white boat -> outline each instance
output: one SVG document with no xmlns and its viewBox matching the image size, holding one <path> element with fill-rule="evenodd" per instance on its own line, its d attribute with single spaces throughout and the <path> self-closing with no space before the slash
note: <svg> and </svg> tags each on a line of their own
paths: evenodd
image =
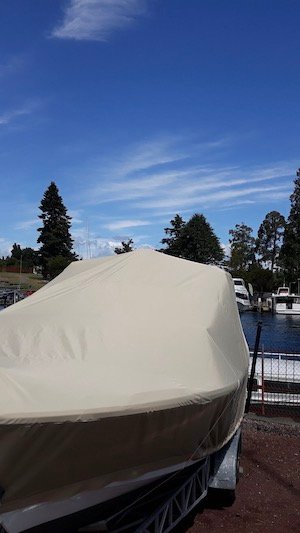
<svg viewBox="0 0 300 533">
<path fill-rule="evenodd" d="M 249 353 L 241 327 L 230 275 L 220 269 L 180 259 L 150 250 L 143 250 L 101 259 L 75 262 L 54 280 L 30 297 L 0 312 L 0 485 L 2 489 L 1 512 L 9 520 L 11 511 L 23 513 L 23 524 L 29 511 L 55 514 L 71 512 L 110 499 L 210 455 L 223 447 L 235 433 L 243 416 L 248 373 Z"/>
<path fill-rule="evenodd" d="M 289 287 L 279 287 L 276 294 L 272 294 L 272 304 L 273 312 L 280 314 L 291 315 L 300 315 L 300 294 L 291 293 Z"/>
<path fill-rule="evenodd" d="M 239 311 L 246 311 L 251 309 L 250 295 L 245 282 L 242 278 L 233 278 L 236 299 Z M 249 289 L 252 289 L 252 285 L 251 288 L 249 285 Z M 252 291 L 252 296 L 253 294 L 253 289 Z"/>
</svg>

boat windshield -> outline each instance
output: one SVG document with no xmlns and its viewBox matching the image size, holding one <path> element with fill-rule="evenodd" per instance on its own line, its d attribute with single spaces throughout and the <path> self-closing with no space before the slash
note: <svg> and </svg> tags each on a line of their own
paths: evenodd
<svg viewBox="0 0 300 533">
<path fill-rule="evenodd" d="M 289 288 L 287 287 L 279 287 L 277 293 L 279 295 L 289 295 Z"/>
</svg>

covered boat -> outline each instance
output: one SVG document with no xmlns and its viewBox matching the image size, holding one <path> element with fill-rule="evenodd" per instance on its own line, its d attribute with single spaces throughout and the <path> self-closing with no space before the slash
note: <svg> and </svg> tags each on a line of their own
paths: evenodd
<svg viewBox="0 0 300 533">
<path fill-rule="evenodd" d="M 248 350 L 240 323 L 231 276 L 220 269 L 176 258 L 149 249 L 110 257 L 73 263 L 59 276 L 33 295 L 0 313 L 0 484 L 2 491 L 1 512 L 45 502 L 62 500 L 97 491 L 97 497 L 103 500 L 134 486 L 134 482 L 146 483 L 150 478 L 183 467 L 220 449 L 232 436 L 240 424 L 243 415 L 249 358 Z"/>
</svg>

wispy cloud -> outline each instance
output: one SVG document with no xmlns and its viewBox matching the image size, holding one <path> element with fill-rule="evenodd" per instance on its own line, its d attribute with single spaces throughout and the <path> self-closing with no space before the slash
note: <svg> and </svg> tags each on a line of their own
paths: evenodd
<svg viewBox="0 0 300 533">
<path fill-rule="evenodd" d="M 29 230 L 40 224 L 39 218 L 38 220 L 37 218 L 35 219 L 25 220 L 20 222 L 15 225 L 15 229 L 18 230 Z"/>
<path fill-rule="evenodd" d="M 5 77 L 8 76 L 15 74 L 24 68 L 25 62 L 26 64 L 25 55 L 20 54 L 22 55 L 14 55 L 10 57 L 5 61 L 1 63 L 0 64 L 0 79 Z"/>
<path fill-rule="evenodd" d="M 165 208 L 172 208 L 176 210 L 189 206 L 192 207 L 207 207 L 213 204 L 218 204 L 219 206 L 223 203 L 234 198 L 240 197 L 244 198 L 248 196 L 259 195 L 263 193 L 265 198 L 270 198 L 270 193 L 278 191 L 286 190 L 286 185 L 277 185 L 266 187 L 250 187 L 238 189 L 225 190 L 210 192 L 206 192 L 218 188 L 227 187 L 226 182 L 219 182 L 217 183 L 205 184 L 203 187 L 203 194 L 195 196 L 192 196 L 188 193 L 183 196 L 184 192 L 182 188 L 182 196 L 178 197 L 177 193 L 175 196 L 172 195 L 168 198 L 155 199 L 134 204 L 137 206 L 135 207 L 152 209 Z"/>
<path fill-rule="evenodd" d="M 112 231 L 115 231 L 129 228 L 133 228 L 150 225 L 151 223 L 150 221 L 144 220 L 121 220 L 113 222 L 104 225 L 104 227 Z"/>
<path fill-rule="evenodd" d="M 214 163 L 199 164 L 202 157 L 201 145 L 197 144 L 197 148 L 175 137 L 166 138 L 142 144 L 130 149 L 114 163 L 104 169 L 101 165 L 101 182 L 85 190 L 83 200 L 89 205 L 96 205 L 108 203 L 115 203 L 126 207 L 127 211 L 147 210 L 147 216 L 169 212 L 207 208 L 213 205 L 217 208 L 232 207 L 254 201 L 261 201 L 289 196 L 291 183 L 290 177 L 293 167 L 292 163 L 284 162 L 273 165 L 246 167 L 217 165 L 215 155 L 223 144 L 221 140 L 203 143 L 207 151 L 210 144 L 210 156 Z"/>
<path fill-rule="evenodd" d="M 180 146 L 182 139 L 175 136 L 165 136 L 154 140 L 141 142 L 136 144 L 131 147 L 123 154 L 119 156 L 114 164 L 109 166 L 108 172 L 114 176 L 114 178 L 137 174 L 139 175 L 144 171 L 153 171 L 154 168 L 164 165 L 175 163 L 184 159 L 190 157 L 190 151 L 188 152 L 184 146 Z"/>
<path fill-rule="evenodd" d="M 178 146 L 178 139 L 175 137 L 165 137 L 157 140 L 149 141 L 137 144 L 129 149 L 126 153 L 113 156 L 113 162 L 106 165 L 102 161 L 98 164 L 103 178 L 98 184 L 97 173 L 97 169 L 94 170 L 95 177 L 93 178 L 96 183 L 88 189 L 85 188 L 84 199 L 87 204 L 95 204 L 117 200 L 123 200 L 143 197 L 146 189 L 150 195 L 151 192 L 164 186 L 170 186 L 179 175 L 183 178 L 188 176 L 193 170 L 192 169 L 182 170 L 179 169 L 181 162 L 190 157 L 190 155 L 185 148 Z M 176 170 L 171 168 L 177 166 Z"/>
<path fill-rule="evenodd" d="M 72 224 L 76 224 L 79 225 L 83 224 L 82 214 L 81 210 L 76 210 L 72 209 L 74 210 L 69 210 L 69 216 L 71 216 L 72 220 Z"/>
<path fill-rule="evenodd" d="M 62 21 L 52 32 L 52 36 L 58 38 L 80 40 L 107 41 L 111 33 L 117 30 L 126 28 L 132 25 L 138 17 L 145 14 L 146 10 L 146 0 L 70 0 L 64 12 L 64 17 Z"/>
<path fill-rule="evenodd" d="M 133 238 L 134 242 L 140 242 L 143 226 L 149 227 L 149 233 L 153 233 L 158 227 L 164 227 L 169 219 L 179 212 L 186 220 L 195 212 L 204 212 L 208 217 L 211 212 L 231 210 L 242 208 L 249 214 L 257 204 L 265 205 L 266 210 L 276 209 L 285 210 L 291 193 L 295 161 L 284 161 L 262 165 L 238 165 L 230 154 L 231 147 L 220 139 L 200 143 L 194 139 L 165 135 L 165 136 L 127 147 L 122 152 L 111 154 L 111 162 L 98 159 L 89 164 L 89 173 L 82 172 L 84 187 L 80 194 L 80 207 L 92 213 L 90 228 L 97 228 L 97 235 L 92 238 L 93 256 L 111 253 L 121 240 Z M 87 238 L 83 238 L 81 246 L 85 251 Z M 226 159 L 226 165 L 222 161 L 222 157 Z M 148 242 L 146 237 L 142 242 Z M 234 164 L 230 164 L 230 157 Z"/>
<path fill-rule="evenodd" d="M 20 107 L 6 111 L 1 114 L 0 115 L 0 125 L 4 125 L 8 124 L 17 118 L 21 116 L 29 115 L 33 113 L 40 106 L 40 102 L 38 101 L 31 101 L 26 103 Z"/>
</svg>

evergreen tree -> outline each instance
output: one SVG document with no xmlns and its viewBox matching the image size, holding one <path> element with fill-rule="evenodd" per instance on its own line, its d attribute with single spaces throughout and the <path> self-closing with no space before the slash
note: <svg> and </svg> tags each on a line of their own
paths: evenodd
<svg viewBox="0 0 300 533">
<path fill-rule="evenodd" d="M 168 246 L 160 251 L 170 255 L 180 257 L 181 255 L 181 250 L 180 245 L 181 247 L 180 239 L 181 233 L 186 223 L 179 214 L 176 214 L 174 218 L 170 221 L 171 227 L 169 228 L 164 228 L 165 233 L 169 236 L 164 238 L 161 241 L 162 244 Z"/>
<path fill-rule="evenodd" d="M 210 264 L 218 264 L 224 259 L 224 252 L 216 235 L 210 225 L 202 214 L 194 214 L 186 224 L 181 228 L 178 242 L 182 257 L 186 259 L 201 263 Z"/>
<path fill-rule="evenodd" d="M 133 251 L 134 250 L 133 246 L 134 242 L 132 239 L 127 240 L 129 241 L 122 241 L 121 243 L 121 247 L 116 247 L 113 251 L 117 254 L 121 254 Z"/>
<path fill-rule="evenodd" d="M 236 225 L 234 229 L 229 230 L 229 234 L 233 237 L 229 241 L 231 244 L 231 256 L 229 262 L 229 267 L 233 273 L 239 273 L 237 272 L 248 270 L 251 265 L 255 262 L 255 239 L 252 235 L 252 228 L 243 223 Z"/>
<path fill-rule="evenodd" d="M 270 263 L 270 269 L 272 273 L 279 254 L 281 241 L 282 241 L 285 224 L 285 218 L 277 211 L 272 211 L 267 214 L 258 231 L 258 237 L 256 243 L 256 252 L 260 255 L 261 261 Z"/>
<path fill-rule="evenodd" d="M 71 217 L 67 214 L 67 210 L 63 203 L 62 197 L 59 195 L 59 191 L 53 180 L 44 194 L 39 208 L 42 213 L 39 217 L 43 221 L 43 226 L 37 230 L 41 233 L 37 242 L 42 244 L 39 253 L 40 264 L 42 268 L 43 275 L 47 277 L 51 276 L 48 266 L 49 261 L 59 256 L 65 259 L 65 263 L 61 270 L 71 262 L 77 260 L 77 256 L 72 250 L 73 244 L 73 240 L 70 233 L 71 221 Z"/>
<path fill-rule="evenodd" d="M 25 247 L 27 248 L 22 249 L 22 261 L 24 266 L 31 267 L 38 265 L 38 254 L 35 250 L 30 247 Z"/>
<path fill-rule="evenodd" d="M 11 258 L 15 259 L 19 261 L 21 259 L 22 253 L 21 246 L 19 244 L 15 243 L 14 242 L 11 252 Z"/>
<path fill-rule="evenodd" d="M 37 252 L 33 249 L 29 247 L 26 247 L 22 249 L 20 245 L 15 243 L 14 242 L 11 252 L 11 259 L 15 260 L 16 263 L 20 263 L 22 259 L 22 265 L 25 267 L 32 267 L 37 265 L 38 261 Z"/>
<path fill-rule="evenodd" d="M 290 197 L 291 205 L 290 213 L 286 224 L 280 256 L 288 281 L 296 281 L 300 276 L 300 168 L 297 172 L 297 177 L 294 181 L 295 186 L 294 191 Z"/>
</svg>

